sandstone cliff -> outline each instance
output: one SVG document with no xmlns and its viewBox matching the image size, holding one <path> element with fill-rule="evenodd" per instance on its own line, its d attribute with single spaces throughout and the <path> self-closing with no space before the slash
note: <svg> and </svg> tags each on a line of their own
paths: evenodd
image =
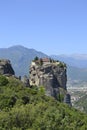
<svg viewBox="0 0 87 130">
<path fill-rule="evenodd" d="M 14 75 L 15 73 L 10 62 L 10 60 L 4 59 L 0 59 L 0 74 L 9 75 Z"/>
<path fill-rule="evenodd" d="M 46 95 L 52 96 L 56 98 L 57 98 L 57 97 L 60 92 L 60 88 L 64 90 L 66 93 L 66 85 L 67 79 L 66 70 L 66 66 L 65 64 L 58 61 L 51 60 L 51 59 L 46 58 L 44 59 L 37 59 L 33 61 L 32 62 L 30 68 L 30 85 L 37 85 L 38 87 L 42 86 L 45 87 L 46 93 Z"/>
</svg>

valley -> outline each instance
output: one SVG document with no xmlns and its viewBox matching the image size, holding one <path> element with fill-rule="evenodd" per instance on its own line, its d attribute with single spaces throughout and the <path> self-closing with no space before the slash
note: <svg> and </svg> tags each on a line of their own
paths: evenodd
<svg viewBox="0 0 87 130">
<path fill-rule="evenodd" d="M 80 110 L 80 111 L 85 112 L 87 113 L 87 107 L 86 109 L 87 100 L 86 102 L 87 92 L 87 84 L 86 81 L 83 85 L 82 83 L 82 87 L 80 84 L 78 88 L 78 83 L 77 86 L 72 87 L 74 86 L 72 86 L 67 88 L 67 90 L 71 96 L 71 100 L 72 104 L 73 107 Z"/>
</svg>

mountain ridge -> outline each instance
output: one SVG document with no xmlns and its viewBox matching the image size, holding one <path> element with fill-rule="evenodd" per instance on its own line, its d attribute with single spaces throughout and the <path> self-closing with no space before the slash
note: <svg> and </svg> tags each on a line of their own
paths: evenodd
<svg viewBox="0 0 87 130">
<path fill-rule="evenodd" d="M 37 51 L 33 49 L 29 49 L 25 47 L 18 45 L 16 46 L 14 46 L 7 48 L 0 49 L 0 58 L 2 59 L 3 58 L 11 60 L 13 68 L 14 68 L 16 75 L 23 75 L 21 76 L 26 75 L 28 75 L 29 71 L 29 67 L 28 67 L 32 60 L 32 58 L 33 60 L 35 56 L 42 57 L 47 57 L 47 55 L 41 52 Z"/>
<path fill-rule="evenodd" d="M 66 55 L 62 54 L 64 55 L 51 55 L 51 57 L 57 60 L 58 59 L 65 62 L 67 64 L 71 66 L 77 67 L 80 68 L 87 68 L 87 54 L 78 54 Z"/>
<path fill-rule="evenodd" d="M 86 74 L 87 68 L 87 60 L 83 60 L 83 58 L 80 60 L 76 59 L 76 57 L 77 53 L 75 56 L 74 61 L 73 58 L 63 54 L 64 55 L 59 55 L 49 56 L 39 51 L 37 51 L 34 49 L 30 49 L 26 47 L 19 45 L 14 45 L 16 46 L 12 46 L 8 48 L 0 48 L 0 57 L 1 59 L 5 58 L 3 59 L 7 59 L 11 60 L 12 65 L 14 69 L 16 75 L 19 76 L 29 75 L 29 67 L 32 60 L 37 56 L 41 58 L 44 57 L 50 57 L 54 59 L 62 61 L 66 63 L 68 67 L 67 68 L 68 79 L 69 78 L 72 80 L 76 80 L 80 79 L 81 81 L 83 80 L 87 81 L 86 78 L 87 80 L 87 72 Z M 86 57 L 86 54 L 81 55 Z"/>
</svg>

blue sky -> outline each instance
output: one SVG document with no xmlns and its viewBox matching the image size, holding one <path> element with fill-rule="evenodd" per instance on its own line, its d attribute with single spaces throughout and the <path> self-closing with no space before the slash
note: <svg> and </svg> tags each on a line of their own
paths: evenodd
<svg viewBox="0 0 87 130">
<path fill-rule="evenodd" d="M 13 46 L 14 45 L 22 45 L 29 48 L 33 48 L 39 51 L 41 51 L 47 54 L 62 54 L 83 53 L 87 53 L 87 0 L 0 0 L 0 48 Z"/>
</svg>

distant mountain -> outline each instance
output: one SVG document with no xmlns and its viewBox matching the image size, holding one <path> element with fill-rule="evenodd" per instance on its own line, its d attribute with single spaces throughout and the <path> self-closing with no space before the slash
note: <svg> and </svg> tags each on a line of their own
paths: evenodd
<svg viewBox="0 0 87 130">
<path fill-rule="evenodd" d="M 68 78 L 70 78 L 71 80 L 75 80 L 84 81 L 82 82 L 86 81 L 87 83 L 87 68 L 79 68 L 67 65 L 67 72 Z"/>
<path fill-rule="evenodd" d="M 52 58 L 57 59 L 58 59 L 64 62 L 70 66 L 76 67 L 79 68 L 87 68 L 87 54 L 74 54 L 72 55 L 51 55 Z"/>
<path fill-rule="evenodd" d="M 47 57 L 47 55 L 41 52 L 39 52 L 33 49 L 29 49 L 19 45 L 15 46 L 13 46 L 9 48 L 1 48 L 0 51 L 0 58 L 4 58 L 3 59 L 5 58 L 11 60 L 11 62 L 16 74 L 16 75 L 20 76 L 19 75 L 23 76 L 24 75 L 28 75 L 29 73 L 29 66 L 33 58 L 34 60 L 35 56 L 42 57 Z"/>
<path fill-rule="evenodd" d="M 42 57 L 48 57 L 47 55 L 41 52 L 37 51 L 33 49 L 29 49 L 25 47 L 18 45 L 17 46 L 13 46 L 8 48 L 1 48 L 0 51 L 0 58 L 4 59 L 5 58 L 11 60 L 12 65 L 16 74 L 16 75 L 20 76 L 19 75 L 23 76 L 24 75 L 29 75 L 29 66 L 31 62 L 35 57 L 35 56 Z M 51 57 L 57 60 L 58 60 L 62 61 L 66 63 L 68 67 L 67 66 L 68 70 L 67 68 L 68 79 L 74 80 L 87 81 L 87 57 L 86 53 L 85 55 L 80 55 L 74 54 L 76 55 L 69 55 L 71 56 L 63 55 L 52 55 Z"/>
<path fill-rule="evenodd" d="M 87 54 L 75 54 L 71 55 L 51 55 L 52 58 L 58 60 L 65 62 L 67 64 L 67 68 L 68 80 L 70 77 L 71 80 L 75 80 L 86 81 L 87 83 Z"/>
</svg>

